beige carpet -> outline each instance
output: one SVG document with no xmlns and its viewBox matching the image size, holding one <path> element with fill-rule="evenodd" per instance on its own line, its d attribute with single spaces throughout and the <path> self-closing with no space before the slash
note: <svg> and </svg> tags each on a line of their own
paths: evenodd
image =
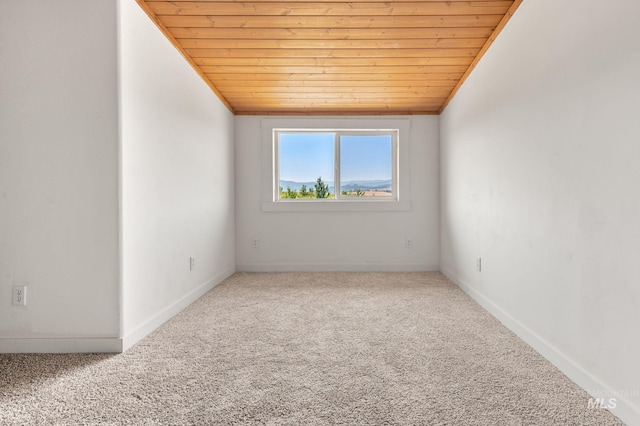
<svg viewBox="0 0 640 426">
<path fill-rule="evenodd" d="M 504 327 L 439 273 L 290 273 L 282 274 L 235 274 L 123 355 L 0 355 L 0 425 L 40 424 L 189 425 L 243 424 L 306 425 L 611 425 L 622 424 L 607 410 L 588 408 L 589 396 Z"/>
</svg>

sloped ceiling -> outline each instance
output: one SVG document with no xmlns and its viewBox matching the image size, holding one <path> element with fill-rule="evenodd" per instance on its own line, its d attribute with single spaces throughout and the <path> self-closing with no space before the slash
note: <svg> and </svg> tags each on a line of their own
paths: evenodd
<svg viewBox="0 0 640 426">
<path fill-rule="evenodd" d="M 354 0 L 348 1 L 326 0 L 317 2 L 256 0 L 252 1 L 155 1 L 137 0 L 140 5 L 234 114 L 243 115 L 356 115 L 439 114 L 523 0 L 512 1 Z"/>
</svg>

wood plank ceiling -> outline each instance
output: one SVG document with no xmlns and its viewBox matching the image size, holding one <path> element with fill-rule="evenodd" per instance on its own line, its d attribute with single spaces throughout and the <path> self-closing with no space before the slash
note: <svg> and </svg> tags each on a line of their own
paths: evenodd
<svg viewBox="0 0 640 426">
<path fill-rule="evenodd" d="M 424 0 L 276 1 L 272 0 L 164 1 L 136 0 L 233 113 L 241 115 L 360 115 L 437 114 L 441 112 L 522 1 L 485 0 L 449 1 Z"/>
</svg>

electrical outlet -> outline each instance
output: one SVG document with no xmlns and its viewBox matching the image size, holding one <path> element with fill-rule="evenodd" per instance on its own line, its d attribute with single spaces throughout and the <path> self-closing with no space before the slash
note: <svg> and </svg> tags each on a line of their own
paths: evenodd
<svg viewBox="0 0 640 426">
<path fill-rule="evenodd" d="M 476 268 L 479 273 L 482 269 L 482 260 L 481 258 L 477 258 L 476 261 Z"/>
<path fill-rule="evenodd" d="M 191 271 L 195 270 L 195 259 L 194 257 L 190 257 L 190 269 Z"/>
<path fill-rule="evenodd" d="M 260 240 L 256 238 L 255 238 L 251 240 L 251 247 L 254 248 L 259 248 L 260 246 Z"/>
<path fill-rule="evenodd" d="M 412 239 L 408 238 L 406 238 L 405 241 L 405 248 L 413 248 L 414 242 Z"/>
<path fill-rule="evenodd" d="M 12 304 L 15 306 L 26 306 L 26 287 L 25 285 L 22 285 L 18 286 L 13 286 L 12 293 Z"/>
</svg>

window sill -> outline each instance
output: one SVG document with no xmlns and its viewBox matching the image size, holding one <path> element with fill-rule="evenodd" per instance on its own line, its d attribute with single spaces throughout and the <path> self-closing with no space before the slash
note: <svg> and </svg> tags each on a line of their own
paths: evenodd
<svg viewBox="0 0 640 426">
<path fill-rule="evenodd" d="M 339 212 L 350 211 L 408 211 L 410 208 L 410 201 L 366 201 L 330 200 L 316 201 L 312 200 L 306 201 L 298 200 L 300 201 L 266 201 L 262 202 L 262 212 L 320 212 L 335 211 Z"/>
</svg>

